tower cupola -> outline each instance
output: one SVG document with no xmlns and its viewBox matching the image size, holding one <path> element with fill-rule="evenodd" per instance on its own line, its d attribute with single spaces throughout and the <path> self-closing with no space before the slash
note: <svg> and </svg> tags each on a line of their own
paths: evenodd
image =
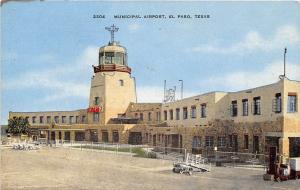
<svg viewBox="0 0 300 190">
<path fill-rule="evenodd" d="M 115 25 L 110 26 L 112 27 L 106 27 L 106 30 L 110 31 L 111 35 L 111 40 L 107 45 L 100 47 L 99 52 L 99 62 L 98 66 L 94 66 L 94 71 L 95 73 L 100 72 L 106 72 L 115 71 L 131 73 L 131 68 L 128 67 L 127 60 L 127 55 L 126 48 L 120 45 L 115 41 L 114 40 L 114 32 L 117 32 L 119 28 L 115 27 Z"/>
</svg>

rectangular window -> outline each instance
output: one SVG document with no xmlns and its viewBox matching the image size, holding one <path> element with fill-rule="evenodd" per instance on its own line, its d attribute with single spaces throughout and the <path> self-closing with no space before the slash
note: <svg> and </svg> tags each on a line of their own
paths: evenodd
<svg viewBox="0 0 300 190">
<path fill-rule="evenodd" d="M 242 102 L 242 115 L 244 116 L 248 116 L 248 99 L 243 99 Z"/>
<path fill-rule="evenodd" d="M 159 121 L 160 121 L 160 112 L 156 112 L 156 120 Z"/>
<path fill-rule="evenodd" d="M 167 118 L 167 111 L 164 111 L 164 119 L 166 122 Z"/>
<path fill-rule="evenodd" d="M 208 147 L 213 147 L 214 143 L 214 137 L 212 136 L 206 136 L 205 139 L 205 146 Z"/>
<path fill-rule="evenodd" d="M 93 122 L 99 122 L 99 112 L 94 112 L 93 115 Z"/>
<path fill-rule="evenodd" d="M 232 101 L 231 106 L 231 116 L 233 117 L 237 116 L 238 112 L 237 103 L 236 99 L 235 101 Z"/>
<path fill-rule="evenodd" d="M 140 113 L 140 120 L 143 121 L 143 113 Z"/>
<path fill-rule="evenodd" d="M 273 101 L 273 112 L 277 113 L 281 113 L 281 108 L 282 110 L 281 105 L 281 99 L 282 101 L 281 97 L 281 93 L 276 93 L 275 95 L 275 99 Z"/>
<path fill-rule="evenodd" d="M 36 123 L 36 117 L 34 117 L 36 116 L 32 117 L 32 123 Z"/>
<path fill-rule="evenodd" d="M 194 136 L 193 139 L 192 144 L 192 148 L 200 148 L 201 146 L 201 137 L 199 136 Z"/>
<path fill-rule="evenodd" d="M 84 123 L 86 122 L 86 116 L 84 114 L 82 117 L 82 121 L 81 119 L 82 123 Z"/>
<path fill-rule="evenodd" d="M 184 107 L 183 110 L 183 119 L 187 119 L 188 117 L 188 112 L 187 107 Z"/>
<path fill-rule="evenodd" d="M 28 123 L 29 121 L 29 117 L 27 117 L 29 116 L 25 117 L 25 119 Z"/>
<path fill-rule="evenodd" d="M 41 116 L 39 118 L 40 123 L 44 123 L 44 118 L 45 117 Z"/>
<path fill-rule="evenodd" d="M 205 118 L 206 116 L 206 104 L 201 104 L 201 118 Z"/>
<path fill-rule="evenodd" d="M 55 123 L 59 123 L 59 116 L 55 116 L 54 119 Z"/>
<path fill-rule="evenodd" d="M 289 113 L 293 113 L 297 111 L 297 96 L 298 95 L 294 94 L 289 93 L 287 101 L 288 101 L 287 104 L 287 112 Z"/>
<path fill-rule="evenodd" d="M 152 119 L 152 115 L 150 111 L 148 114 L 148 121 L 151 121 Z"/>
<path fill-rule="evenodd" d="M 66 116 L 62 116 L 62 123 L 66 123 Z"/>
<path fill-rule="evenodd" d="M 119 84 L 120 86 L 124 86 L 124 81 L 123 80 L 119 80 Z"/>
<path fill-rule="evenodd" d="M 173 120 L 173 110 L 169 110 L 170 121 L 171 120 Z"/>
<path fill-rule="evenodd" d="M 74 116 L 69 116 L 69 123 L 74 123 Z"/>
<path fill-rule="evenodd" d="M 99 97 L 95 97 L 94 101 L 94 105 L 99 105 L 100 101 L 100 98 Z"/>
<path fill-rule="evenodd" d="M 260 115 L 261 113 L 261 98 L 260 97 L 257 97 L 253 98 L 254 103 L 253 108 L 253 114 L 256 115 Z"/>
<path fill-rule="evenodd" d="M 135 113 L 135 118 L 138 118 L 138 113 Z"/>
<path fill-rule="evenodd" d="M 248 135 L 244 135 L 244 148 L 247 149 L 249 148 L 249 139 Z"/>
<path fill-rule="evenodd" d="M 79 116 L 76 116 L 75 121 L 77 123 L 79 123 Z"/>
<path fill-rule="evenodd" d="M 218 137 L 218 147 L 225 147 L 226 143 L 225 139 L 227 138 L 224 137 Z"/>
<path fill-rule="evenodd" d="M 176 108 L 176 120 L 180 120 L 180 108 Z"/>
<path fill-rule="evenodd" d="M 47 123 L 51 123 L 51 116 L 47 116 Z"/>
<path fill-rule="evenodd" d="M 191 118 L 196 118 L 197 113 L 196 112 L 196 106 L 192 106 L 191 109 Z"/>
</svg>

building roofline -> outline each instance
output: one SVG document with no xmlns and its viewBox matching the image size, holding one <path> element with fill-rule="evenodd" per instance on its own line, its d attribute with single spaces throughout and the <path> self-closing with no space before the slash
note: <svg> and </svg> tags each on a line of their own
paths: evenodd
<svg viewBox="0 0 300 190">
<path fill-rule="evenodd" d="M 23 112 L 19 112 L 9 111 L 9 113 L 51 113 L 52 112 L 53 113 L 58 112 L 62 113 L 60 112 L 75 112 L 80 111 L 84 111 L 87 109 L 80 109 L 71 111 L 70 110 L 68 111 L 58 111 L 60 110 L 54 111 L 34 111 L 26 112 L 28 111 Z"/>
</svg>

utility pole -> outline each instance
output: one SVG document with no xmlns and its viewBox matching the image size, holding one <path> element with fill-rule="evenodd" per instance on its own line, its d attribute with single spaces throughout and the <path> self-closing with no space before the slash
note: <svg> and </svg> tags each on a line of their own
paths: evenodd
<svg viewBox="0 0 300 190">
<path fill-rule="evenodd" d="M 287 48 L 285 48 L 284 51 L 284 75 L 282 76 L 286 77 L 286 58 Z"/>
<path fill-rule="evenodd" d="M 180 83 L 181 81 L 181 99 L 183 99 L 183 80 L 179 80 Z"/>
<path fill-rule="evenodd" d="M 164 96 L 163 101 L 165 104 L 166 98 L 166 80 L 164 80 Z"/>
</svg>

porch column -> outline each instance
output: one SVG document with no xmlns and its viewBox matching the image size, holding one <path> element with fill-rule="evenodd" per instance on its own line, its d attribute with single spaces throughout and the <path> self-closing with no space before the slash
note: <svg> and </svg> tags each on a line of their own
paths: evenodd
<svg viewBox="0 0 300 190">
<path fill-rule="evenodd" d="M 279 154 L 283 156 L 282 158 L 282 162 L 285 163 L 287 158 L 289 157 L 289 138 L 287 137 L 283 137 L 279 139 Z"/>
<path fill-rule="evenodd" d="M 59 131 L 55 131 L 55 140 L 57 144 L 59 141 Z"/>
<path fill-rule="evenodd" d="M 61 139 L 63 143 L 65 139 L 65 131 L 61 131 Z"/>
<path fill-rule="evenodd" d="M 70 131 L 70 141 L 75 141 L 75 131 Z"/>
</svg>

